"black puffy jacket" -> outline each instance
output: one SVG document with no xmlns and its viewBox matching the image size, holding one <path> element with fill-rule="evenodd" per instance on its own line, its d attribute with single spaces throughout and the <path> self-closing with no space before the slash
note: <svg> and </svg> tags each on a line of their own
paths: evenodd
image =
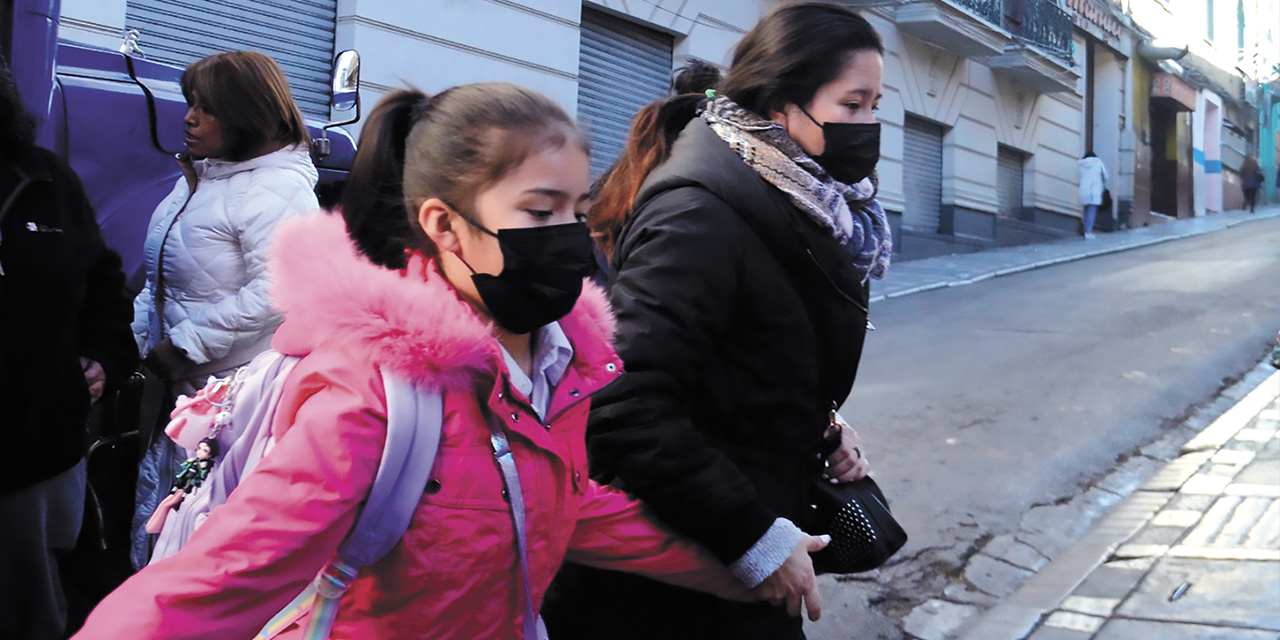
<svg viewBox="0 0 1280 640">
<path fill-rule="evenodd" d="M 137 364 L 137 348 L 129 328 L 133 307 L 124 292 L 120 257 L 104 245 L 93 211 L 75 174 L 50 151 L 33 147 L 0 160 L 0 312 L 0 438 L 0 493 L 38 483 L 72 467 L 85 455 L 89 395 L 79 357 L 84 356 L 101 363 L 111 383 L 130 373 Z"/>
<path fill-rule="evenodd" d="M 618 318 L 617 347 L 627 373 L 594 397 L 588 439 L 593 474 L 639 497 L 667 524 L 711 549 L 726 565 L 738 559 L 782 516 L 798 524 L 830 409 L 844 401 L 853 383 L 865 335 L 868 290 L 853 267 L 850 252 L 753 171 L 699 118 L 682 131 L 669 160 L 646 181 L 613 256 L 612 301 Z M 584 569 L 567 587 L 565 602 L 575 618 L 592 617 L 612 626 L 609 637 L 691 637 L 760 638 L 800 637 L 800 622 L 776 606 L 731 604 L 630 576 Z M 564 635 L 571 638 L 606 632 L 597 628 Z"/>
</svg>

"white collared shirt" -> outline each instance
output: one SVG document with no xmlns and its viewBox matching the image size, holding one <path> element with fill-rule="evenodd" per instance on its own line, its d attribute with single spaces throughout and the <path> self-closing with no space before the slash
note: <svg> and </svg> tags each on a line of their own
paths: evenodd
<svg viewBox="0 0 1280 640">
<path fill-rule="evenodd" d="M 573 356 L 574 352 L 571 344 L 558 322 L 552 322 L 540 328 L 532 338 L 534 347 L 532 377 L 528 376 L 503 346 L 502 351 L 512 387 L 524 396 L 541 420 L 545 421 L 552 393 L 563 377 Z"/>
</svg>

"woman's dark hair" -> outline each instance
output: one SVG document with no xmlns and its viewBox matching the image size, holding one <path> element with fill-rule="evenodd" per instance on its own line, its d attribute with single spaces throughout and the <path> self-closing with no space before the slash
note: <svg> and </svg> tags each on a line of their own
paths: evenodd
<svg viewBox="0 0 1280 640">
<path fill-rule="evenodd" d="M 1258 161 L 1253 155 L 1246 155 L 1243 160 L 1239 172 L 1240 177 L 1247 176 L 1251 177 L 1255 174 L 1259 172 L 1260 168 Z"/>
<path fill-rule="evenodd" d="M 789 104 L 807 106 L 819 88 L 837 78 L 854 52 L 873 50 L 883 55 L 884 47 L 875 29 L 863 18 L 849 9 L 825 2 L 799 2 L 779 6 L 768 13 L 737 45 L 728 75 L 719 88 L 719 92 L 751 111 L 766 119 Z"/>
<path fill-rule="evenodd" d="M 611 257 L 618 237 L 641 186 L 648 175 L 669 157 L 671 147 L 685 125 L 696 116 L 698 107 L 705 98 L 707 90 L 716 88 L 722 78 L 720 69 L 711 63 L 694 58 L 676 72 L 672 81 L 672 96 L 647 104 L 633 117 L 627 140 L 617 161 L 598 181 L 599 187 L 591 205 L 588 221 L 602 253 Z"/>
<path fill-rule="evenodd" d="M 690 58 L 686 64 L 676 70 L 671 83 L 671 93 L 675 95 L 702 93 L 719 85 L 724 77 L 718 66 L 704 60 L 696 58 Z"/>
<path fill-rule="evenodd" d="M 34 145 L 36 137 L 36 122 L 24 105 L 6 59 L 0 54 L 0 154 L 27 148 Z"/>
<path fill-rule="evenodd" d="M 706 89 L 712 88 L 766 119 L 789 103 L 806 106 L 820 87 L 839 77 L 851 53 L 870 50 L 883 54 L 883 44 L 873 27 L 863 18 L 849 10 L 833 4 L 810 1 L 782 5 L 769 12 L 738 44 L 728 76 L 721 81 L 718 68 L 700 60 L 693 60 L 673 82 L 674 95 L 644 107 L 633 119 L 628 140 L 617 163 L 602 179 L 598 197 L 594 200 L 589 221 L 602 251 L 611 258 L 618 235 L 624 227 L 640 188 L 650 173 L 667 160 L 676 137 L 696 115 Z"/>
<path fill-rule="evenodd" d="M 619 236 L 641 187 L 648 175 L 669 157 L 671 148 L 682 129 L 696 114 L 698 107 L 706 97 L 704 92 L 709 86 L 700 91 L 680 94 L 648 104 L 633 117 L 628 138 L 617 161 L 600 179 L 599 187 L 590 207 L 588 221 L 600 249 L 605 255 L 611 257 Z"/>
<path fill-rule="evenodd" d="M 228 146 L 226 160 L 239 161 L 251 159 L 264 143 L 271 142 L 280 144 L 309 146 L 310 138 L 302 115 L 293 98 L 283 72 L 274 60 L 260 52 L 232 51 L 206 57 L 189 65 L 181 78 L 182 91 L 188 105 L 199 108 L 218 120 Z"/>
<path fill-rule="evenodd" d="M 342 195 L 342 213 L 352 240 L 371 261 L 389 268 L 403 268 L 407 249 L 434 256 L 437 252 L 418 222 L 418 209 L 425 200 L 435 197 L 458 208 L 458 214 L 471 219 L 475 197 L 535 154 L 573 143 L 587 151 L 586 140 L 565 111 L 551 100 L 537 92 L 507 83 L 478 83 L 451 88 L 433 97 L 415 89 L 394 91 L 378 102 L 361 131 L 358 149 Z"/>
<path fill-rule="evenodd" d="M 1097 157 L 1093 150 L 1089 148 L 1085 153 L 1082 159 L 1088 158 Z"/>
</svg>

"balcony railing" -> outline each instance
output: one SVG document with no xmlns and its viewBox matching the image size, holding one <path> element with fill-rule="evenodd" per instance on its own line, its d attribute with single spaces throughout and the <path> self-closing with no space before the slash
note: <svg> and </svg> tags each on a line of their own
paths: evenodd
<svg viewBox="0 0 1280 640">
<path fill-rule="evenodd" d="M 1072 64 L 1072 21 L 1069 13 L 1057 5 L 1056 0 L 1004 0 L 1004 27 L 1018 39 L 1033 45 L 1059 58 L 1068 64 Z M 963 2 L 972 2 L 983 3 L 983 0 L 963 0 Z"/>
<path fill-rule="evenodd" d="M 953 4 L 969 11 L 993 25 L 999 26 L 1002 22 L 1002 6 L 1003 0 L 948 0 Z"/>
</svg>

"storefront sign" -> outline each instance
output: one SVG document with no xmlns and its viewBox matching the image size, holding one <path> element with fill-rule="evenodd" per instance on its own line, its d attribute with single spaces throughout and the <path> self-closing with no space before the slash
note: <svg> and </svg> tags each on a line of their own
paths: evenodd
<svg viewBox="0 0 1280 640">
<path fill-rule="evenodd" d="M 1096 4 L 1093 0 L 1067 0 L 1067 4 L 1072 14 L 1073 22 L 1082 29 L 1104 37 L 1110 46 L 1117 47 L 1122 31 L 1122 25 L 1109 10 Z"/>
<path fill-rule="evenodd" d="M 1157 73 L 1152 76 L 1151 98 L 1170 98 L 1190 111 L 1194 111 L 1196 107 L 1196 90 L 1177 77 L 1168 73 Z"/>
</svg>

